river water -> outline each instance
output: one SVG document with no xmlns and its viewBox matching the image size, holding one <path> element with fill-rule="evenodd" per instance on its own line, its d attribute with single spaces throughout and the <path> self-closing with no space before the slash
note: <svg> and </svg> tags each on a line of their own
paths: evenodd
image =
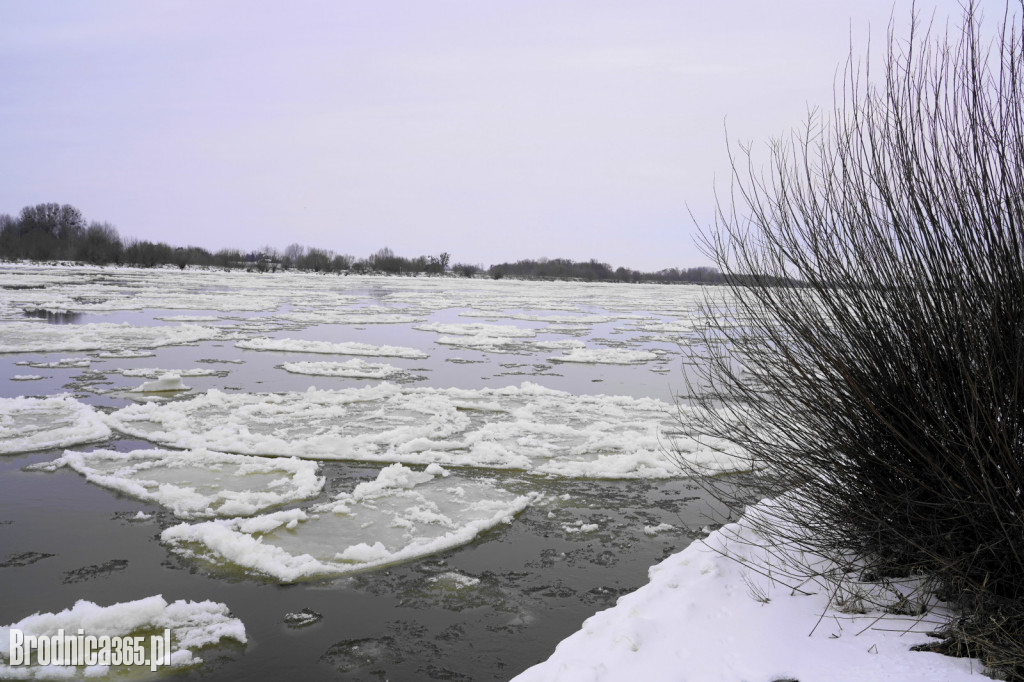
<svg viewBox="0 0 1024 682">
<path fill-rule="evenodd" d="M 147 403 L 196 420 L 186 407 L 209 390 L 236 397 L 287 393 L 299 401 L 309 388 L 358 397 L 380 385 L 380 379 L 324 376 L 323 372 L 387 373 L 403 410 L 384 409 L 350 427 L 371 443 L 351 458 L 325 453 L 314 437 L 273 422 L 266 429 L 296 451 L 266 452 L 318 459 L 325 486 L 315 498 L 284 500 L 275 510 L 308 509 L 348 494 L 396 460 L 415 468 L 437 454 L 437 444 L 407 456 L 386 435 L 398 423 L 413 429 L 434 415 L 424 399 L 448 401 L 457 407 L 441 426 L 451 447 L 441 455 L 449 481 L 482 482 L 510 495 L 530 495 L 531 503 L 511 520 L 478 532 L 468 544 L 378 568 L 286 581 L 231 561 L 203 560 L 160 541 L 163 531 L 184 522 L 167 507 L 95 485 L 68 467 L 48 472 L 25 468 L 56 459 L 64 447 L 0 454 L 0 626 L 37 612 L 59 612 L 83 598 L 104 605 L 161 594 L 164 598 L 221 601 L 244 623 L 248 640 L 199 650 L 205 663 L 176 677 L 204 679 L 505 680 L 544 658 L 589 616 L 645 582 L 648 567 L 700 537 L 707 521 L 702 491 L 677 473 L 649 439 L 654 432 L 666 448 L 687 426 L 652 422 L 651 413 L 671 412 L 698 355 L 701 288 L 679 286 L 204 272 L 10 266 L 0 270 L 0 377 L 0 398 L 68 395 L 107 414 Z M 150 439 L 116 429 L 108 439 L 73 446 L 78 451 L 193 447 L 170 437 Z M 189 391 L 144 394 L 131 390 L 167 371 L 180 371 Z M 284 616 L 304 609 L 323 615 L 313 624 L 295 628 Z M 557 443 L 545 439 L 547 422 L 569 433 Z M 515 387 L 510 397 L 487 391 Z"/>
</svg>

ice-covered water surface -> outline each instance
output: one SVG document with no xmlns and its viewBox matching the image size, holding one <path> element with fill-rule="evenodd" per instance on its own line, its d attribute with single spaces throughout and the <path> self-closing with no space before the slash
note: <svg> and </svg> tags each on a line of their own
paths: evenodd
<svg viewBox="0 0 1024 682">
<path fill-rule="evenodd" d="M 359 484 L 352 492 L 339 495 L 332 501 L 305 510 L 297 509 L 250 518 L 177 525 L 162 532 L 161 540 L 183 555 L 219 565 L 230 564 L 252 573 L 291 583 L 299 579 L 345 574 L 418 558 L 471 542 L 479 534 L 501 523 L 508 523 L 529 504 L 533 496 L 511 494 L 488 480 L 443 480 L 448 473 L 436 465 L 417 472 L 396 463 L 382 470 L 376 480 Z"/>
<path fill-rule="evenodd" d="M 6 330 L 27 329 L 14 354 L 0 355 L 0 373 L 42 376 L 31 382 L 0 381 L 0 396 L 53 396 L 68 392 L 120 425 L 101 447 L 129 456 L 127 464 L 82 451 L 80 467 L 123 487 L 116 495 L 66 467 L 47 475 L 23 468 L 61 456 L 59 438 L 41 442 L 57 451 L 0 457 L 0 564 L 6 597 L 0 600 L 0 624 L 36 611 L 60 611 L 84 596 L 106 604 L 158 593 L 228 604 L 260 643 L 216 669 L 218 679 L 382 677 L 393 679 L 505 679 L 542 658 L 586 617 L 645 581 L 647 567 L 696 535 L 699 500 L 662 449 L 673 441 L 684 456 L 727 470 L 735 464 L 690 440 L 673 403 L 673 390 L 683 386 L 679 345 L 693 345 L 702 290 L 690 287 L 199 271 L 22 267 L 0 267 L 0 344 L 8 341 Z M 283 506 L 232 512 L 233 464 L 171 465 L 169 458 L 205 448 L 225 449 L 273 467 L 293 460 L 255 455 L 295 455 L 328 481 L 316 498 L 304 498 L 285 471 L 262 492 L 276 492 Z M 405 487 L 383 486 L 376 497 L 350 498 L 358 481 L 374 482 L 396 461 L 415 479 L 431 464 L 443 464 L 451 474 Z M 131 393 L 143 380 L 160 382 L 167 373 L 177 374 L 191 392 Z M 287 615 L 311 611 L 323 617 L 290 632 Z M 107 418 L 82 410 L 72 431 Z M 181 328 L 204 328 L 207 339 L 178 335 Z M 516 514 L 513 502 L 543 492 Z M 347 388 L 383 379 L 404 384 Z M 252 516 L 205 520 L 207 512 Z M 192 539 L 158 538 L 172 528 Z M 316 561 L 328 570 L 300 577 Z M 273 583 L 287 579 L 301 582 L 280 591 Z M 487 532 L 472 525 L 501 517 Z M 84 333 L 91 347 L 71 351 Z M 161 404 L 125 407 L 144 398 Z"/>
<path fill-rule="evenodd" d="M 639 399 L 620 396 L 578 396 L 526 382 L 519 387 L 474 390 L 456 389 L 406 388 L 387 383 L 359 389 L 319 390 L 282 394 L 226 394 L 214 390 L 188 401 L 133 405 L 109 415 L 108 423 L 123 433 L 179 448 L 204 448 L 237 453 L 327 459 L 526 470 L 533 473 L 569 477 L 624 478 L 666 478 L 680 475 L 678 465 L 666 451 L 670 445 L 693 463 L 723 471 L 742 469 L 745 461 L 699 443 L 680 431 L 678 408 L 655 399 Z"/>
</svg>

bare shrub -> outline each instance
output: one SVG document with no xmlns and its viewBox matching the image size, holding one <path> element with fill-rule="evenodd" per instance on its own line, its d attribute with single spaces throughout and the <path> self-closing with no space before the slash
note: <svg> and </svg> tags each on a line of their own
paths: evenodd
<svg viewBox="0 0 1024 682">
<path fill-rule="evenodd" d="M 972 3 L 953 34 L 917 27 L 901 41 L 890 30 L 883 73 L 877 84 L 850 63 L 830 118 L 813 113 L 802 130 L 772 144 L 763 169 L 747 148 L 733 155 L 734 178 L 729 199 L 721 201 L 714 225 L 704 232 L 704 245 L 729 284 L 736 317 L 713 316 L 705 335 L 709 352 L 699 390 L 690 391 L 703 409 L 699 427 L 704 435 L 737 443 L 750 454 L 758 492 L 778 499 L 762 530 L 778 535 L 801 529 L 781 539 L 877 580 L 923 575 L 951 602 L 960 616 L 943 630 L 945 651 L 981 656 L 987 666 L 1024 680 L 1024 282 L 1024 54 L 1019 33 L 1020 5 L 1008 6 L 993 40 L 983 38 L 981 16 Z M 738 509 L 746 501 L 706 475 L 702 481 Z"/>
</svg>

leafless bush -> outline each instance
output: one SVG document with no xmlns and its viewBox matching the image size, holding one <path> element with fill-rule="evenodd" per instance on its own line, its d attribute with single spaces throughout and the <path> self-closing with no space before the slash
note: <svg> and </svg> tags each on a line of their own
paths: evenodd
<svg viewBox="0 0 1024 682">
<path fill-rule="evenodd" d="M 700 432 L 741 445 L 749 453 L 760 491 L 782 500 L 763 530 L 782 534 L 795 523 L 802 531 L 786 539 L 879 579 L 926 574 L 956 608 L 959 618 L 946 626 L 944 650 L 977 656 L 1013 679 L 1024 679 L 1024 219 L 1024 56 L 1019 30 L 1021 5 L 1007 6 L 994 39 L 983 38 L 981 13 L 971 4 L 953 33 L 916 26 L 904 41 L 889 32 L 883 74 L 877 82 L 851 62 L 831 116 L 811 115 L 805 127 L 787 139 L 774 142 L 763 170 L 747 148 L 733 155 L 734 183 L 703 243 L 730 285 L 739 324 L 714 318 L 705 335 L 710 354 L 696 399 L 701 408 Z M 702 480 L 739 507 L 715 478 Z"/>
</svg>

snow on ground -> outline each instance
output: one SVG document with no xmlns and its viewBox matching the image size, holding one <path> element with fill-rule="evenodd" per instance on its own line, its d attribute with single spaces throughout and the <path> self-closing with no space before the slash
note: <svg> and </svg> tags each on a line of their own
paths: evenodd
<svg viewBox="0 0 1024 682">
<path fill-rule="evenodd" d="M 216 329 L 188 324 L 147 327 L 125 324 L 100 323 L 65 325 L 25 322 L 6 322 L 3 328 L 3 334 L 0 338 L 0 353 L 12 353 L 31 352 L 36 353 L 97 350 L 106 352 L 185 344 L 218 338 L 222 333 Z"/>
<path fill-rule="evenodd" d="M 297 362 L 283 363 L 280 368 L 292 373 L 309 375 L 348 378 L 363 379 L 376 379 L 380 380 L 401 378 L 410 376 L 407 371 L 386 363 L 370 363 L 354 358 L 344 362 Z"/>
<path fill-rule="evenodd" d="M 414 559 L 471 542 L 477 535 L 500 524 L 507 523 L 533 501 L 534 495 L 517 496 L 498 487 L 490 480 L 446 479 L 448 473 L 435 464 L 421 473 L 395 463 L 381 471 L 375 480 L 358 484 L 351 493 L 342 493 L 330 502 L 306 510 L 294 509 L 246 519 L 219 520 L 170 527 L 161 533 L 161 540 L 180 554 L 224 567 L 232 565 L 254 574 L 268 576 L 282 582 L 350 573 Z"/>
<path fill-rule="evenodd" d="M 591 478 L 664 478 L 680 476 L 680 470 L 664 449 L 671 444 L 679 456 L 710 470 L 726 471 L 746 468 L 744 458 L 717 452 L 725 443 L 699 443 L 678 433 L 679 408 L 659 400 L 603 395 L 575 395 L 525 382 L 519 387 L 471 390 L 461 389 L 404 388 L 388 383 L 358 389 L 322 390 L 276 394 L 227 394 L 214 390 L 190 400 L 170 403 L 132 405 L 108 415 L 108 423 L 122 433 L 177 448 L 201 448 L 246 454 L 479 467 L 526 470 L 537 474 Z"/>
<path fill-rule="evenodd" d="M 153 449 L 124 452 L 97 450 L 88 453 L 66 451 L 62 457 L 34 468 L 52 471 L 65 466 L 83 475 L 89 482 L 168 507 L 176 515 L 186 519 L 253 515 L 272 507 L 312 497 L 322 490 L 325 481 L 318 473 L 318 463 L 290 458 L 269 458 L 218 453 L 204 450 L 174 451 Z"/>
<path fill-rule="evenodd" d="M 131 669 L 125 666 L 112 669 L 108 666 L 79 667 L 50 665 L 44 666 L 10 666 L 10 629 L 20 629 L 27 635 L 54 637 L 60 630 L 72 637 L 79 631 L 96 636 L 147 636 L 167 630 L 171 629 L 171 668 L 189 667 L 203 662 L 193 651 L 228 639 L 245 644 L 247 639 L 243 622 L 232 617 L 225 604 L 208 601 L 197 602 L 181 600 L 169 603 L 160 595 L 150 597 L 103 607 L 85 600 L 78 600 L 73 607 L 56 613 L 37 613 L 0 628 L 0 679 L 70 679 L 98 677 Z"/>
<path fill-rule="evenodd" d="M 429 357 L 426 353 L 412 348 L 386 345 L 380 346 L 356 342 L 343 342 L 337 343 L 296 339 L 274 339 L 265 337 L 240 341 L 235 344 L 238 348 L 253 350 L 346 355 L 388 357 L 398 357 L 414 359 L 421 359 Z"/>
<path fill-rule="evenodd" d="M 910 647 L 935 640 L 926 634 L 937 627 L 936 614 L 914 617 L 874 611 L 855 613 L 836 604 L 834 587 L 810 581 L 798 586 L 783 579 L 785 549 L 773 556 L 764 548 L 772 543 L 752 529 L 750 520 L 767 509 L 771 502 L 762 502 L 738 522 L 724 527 L 651 568 L 649 584 L 619 599 L 616 605 L 587 619 L 580 630 L 559 643 L 551 657 L 514 678 L 514 682 L 618 682 L 622 680 L 655 680 L 667 682 L 767 682 L 785 680 L 844 682 L 881 681 L 904 682 L 963 682 L 985 680 L 979 661 L 911 651 Z M 850 584 L 849 589 L 871 589 L 861 584 Z"/>
<path fill-rule="evenodd" d="M 585 348 L 570 348 L 563 355 L 548 358 L 550 362 L 567 363 L 608 364 L 640 364 L 652 360 L 658 359 L 659 355 L 651 351 L 616 348 L 589 349 Z"/>
<path fill-rule="evenodd" d="M 105 439 L 111 437 L 111 432 L 98 413 L 91 407 L 80 402 L 69 396 L 56 396 L 42 399 L 21 397 L 15 398 L 0 398 L 0 454 L 7 454 L 71 446 Z"/>
</svg>

